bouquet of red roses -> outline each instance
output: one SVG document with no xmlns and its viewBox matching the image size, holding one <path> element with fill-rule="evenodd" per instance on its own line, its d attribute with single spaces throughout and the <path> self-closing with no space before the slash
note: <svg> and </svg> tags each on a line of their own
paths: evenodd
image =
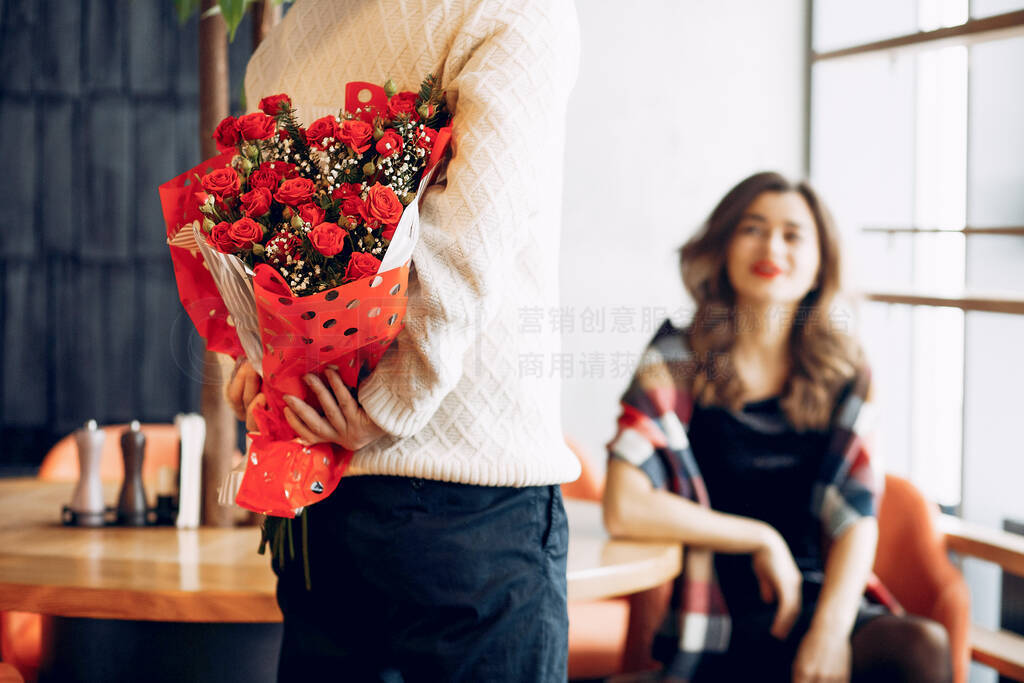
<svg viewBox="0 0 1024 683">
<path fill-rule="evenodd" d="M 396 92 L 393 84 L 350 83 L 346 88 L 346 107 L 336 116 L 325 116 L 302 129 L 287 94 L 263 98 L 258 112 L 222 120 L 213 136 L 223 153 L 159 187 L 181 302 L 210 350 L 247 357 L 262 376 L 267 408 L 254 412 L 259 431 L 254 435 L 234 502 L 255 511 L 285 518 L 332 493 L 353 455 L 333 444 L 304 444 L 283 417 L 284 393 L 317 404 L 301 377 L 330 365 L 337 368 L 345 384 L 353 389 L 373 368 L 402 326 L 410 257 L 419 231 L 417 196 L 427 184 L 450 139 L 449 116 L 438 80 L 431 74 L 416 92 Z"/>
</svg>

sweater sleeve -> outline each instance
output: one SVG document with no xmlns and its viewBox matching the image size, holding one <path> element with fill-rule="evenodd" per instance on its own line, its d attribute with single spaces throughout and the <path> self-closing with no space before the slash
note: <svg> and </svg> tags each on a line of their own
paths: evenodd
<svg viewBox="0 0 1024 683">
<path fill-rule="evenodd" d="M 563 162 L 545 153 L 564 135 L 566 102 L 577 71 L 578 31 L 574 9 L 568 0 L 505 1 L 486 2 L 457 36 L 445 65 L 443 80 L 453 112 L 453 154 L 447 169 L 447 183 L 428 189 L 422 203 L 420 241 L 414 249 L 405 326 L 373 372 L 360 387 L 359 400 L 370 418 L 388 433 L 400 437 L 410 436 L 423 428 L 462 377 L 465 352 L 497 314 L 505 287 L 515 286 L 509 276 L 526 242 L 526 235 L 544 197 L 555 191 L 540 184 L 552 175 L 543 166 Z"/>
</svg>

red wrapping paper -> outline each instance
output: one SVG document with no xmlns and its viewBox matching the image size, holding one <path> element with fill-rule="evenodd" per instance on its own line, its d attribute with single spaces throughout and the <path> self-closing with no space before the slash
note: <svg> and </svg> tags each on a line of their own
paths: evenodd
<svg viewBox="0 0 1024 683">
<path fill-rule="evenodd" d="M 229 313 L 200 252 L 187 233 L 183 241 L 187 246 L 179 246 L 176 242 L 181 227 L 203 218 L 198 208 L 205 197 L 199 179 L 211 170 L 227 166 L 235 152 L 226 152 L 203 162 L 172 180 L 159 186 L 159 191 L 179 297 L 187 314 L 206 343 L 207 349 L 229 355 L 235 359 L 244 353 L 238 336 L 229 320 Z"/>
<path fill-rule="evenodd" d="M 262 390 L 267 400 L 266 408 L 253 410 L 259 432 L 252 434 L 246 469 L 235 502 L 246 509 L 281 517 L 293 517 L 299 509 L 323 500 L 333 492 L 352 459 L 352 452 L 330 443 L 304 444 L 284 418 L 283 394 L 295 396 L 316 407 L 319 403 L 301 378 L 308 372 L 322 376 L 327 366 L 336 367 L 346 386 L 354 388 L 375 367 L 404 324 L 409 268 L 408 264 L 309 296 L 294 296 L 281 275 L 269 265 L 261 264 L 254 269 L 253 286 L 262 349 Z M 231 317 L 202 256 L 194 242 L 191 224 L 204 218 L 198 208 L 206 197 L 199 179 L 212 170 L 230 165 L 234 149 L 197 165 L 159 188 L 180 301 L 209 349 L 237 358 L 245 354 Z M 379 85 L 354 81 L 346 86 L 346 110 L 363 109 L 363 119 L 387 106 L 387 96 Z M 424 176 L 441 160 L 451 139 L 450 127 L 439 129 Z"/>
</svg>

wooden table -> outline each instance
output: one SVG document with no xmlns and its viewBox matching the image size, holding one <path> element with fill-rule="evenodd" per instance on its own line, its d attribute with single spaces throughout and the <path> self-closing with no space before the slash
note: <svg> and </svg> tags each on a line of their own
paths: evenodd
<svg viewBox="0 0 1024 683">
<path fill-rule="evenodd" d="M 260 535 L 258 528 L 177 530 L 169 527 L 88 529 L 60 525 L 60 508 L 70 499 L 74 485 L 25 479 L 0 479 L 0 609 L 36 612 L 44 615 L 43 659 L 40 680 L 108 680 L 273 681 L 281 633 L 281 614 L 275 601 L 275 582 L 269 556 L 256 553 Z M 672 544 L 613 541 L 604 532 L 598 504 L 578 501 L 565 501 L 571 530 L 568 569 L 569 600 L 580 601 L 638 593 L 662 584 L 680 571 L 681 547 Z M 117 489 L 113 485 L 106 490 L 106 501 L 116 501 Z"/>
<path fill-rule="evenodd" d="M 260 532 L 255 528 L 178 530 L 171 527 L 86 529 L 60 526 L 60 507 L 70 498 L 73 486 L 66 483 L 45 483 L 30 479 L 0 480 L 0 610 L 22 610 L 58 616 L 185 622 L 276 622 L 282 619 L 274 598 L 275 578 L 269 566 L 269 557 L 256 554 Z M 567 499 L 566 507 L 570 523 L 568 582 L 569 600 L 586 600 L 636 593 L 664 583 L 680 571 L 681 551 L 679 545 L 610 540 L 603 529 L 598 504 Z M 107 499 L 116 500 L 116 489 L 109 489 Z"/>
</svg>

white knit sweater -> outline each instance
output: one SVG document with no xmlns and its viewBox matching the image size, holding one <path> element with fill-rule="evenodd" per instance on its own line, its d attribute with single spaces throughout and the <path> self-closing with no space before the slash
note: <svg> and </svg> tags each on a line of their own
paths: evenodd
<svg viewBox="0 0 1024 683">
<path fill-rule="evenodd" d="M 349 474 L 388 474 L 482 485 L 521 486 L 559 483 L 576 479 L 581 468 L 561 434 L 559 376 L 551 372 L 560 349 L 560 337 L 546 323 L 539 332 L 531 324 L 538 311 L 545 315 L 558 305 L 558 272 L 566 102 L 576 76 L 579 48 L 578 27 L 572 0 L 299 0 L 254 54 L 248 66 L 245 88 L 251 108 L 265 95 L 289 93 L 304 124 L 337 111 L 344 103 L 344 84 L 358 80 L 382 83 L 388 76 L 403 90 L 415 90 L 426 73 L 439 74 L 453 113 L 453 151 L 445 185 L 429 188 L 421 206 L 421 237 L 414 251 L 405 328 L 359 391 L 359 399 L 367 414 L 389 434 L 356 453 Z"/>
</svg>

